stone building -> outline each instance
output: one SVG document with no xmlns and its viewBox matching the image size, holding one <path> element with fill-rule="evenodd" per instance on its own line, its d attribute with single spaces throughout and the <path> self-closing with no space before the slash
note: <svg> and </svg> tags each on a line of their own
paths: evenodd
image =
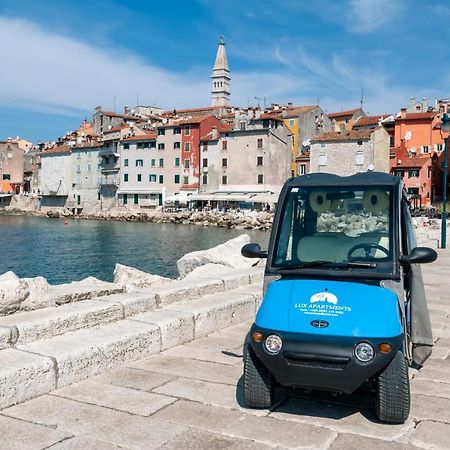
<svg viewBox="0 0 450 450">
<path fill-rule="evenodd" d="M 218 46 L 216 58 L 211 77 L 211 83 L 212 105 L 214 107 L 220 107 L 229 106 L 230 102 L 230 87 L 231 77 L 225 50 L 225 43 L 222 35 L 221 37 Z"/>
<path fill-rule="evenodd" d="M 335 132 L 351 131 L 353 127 L 353 123 L 361 117 L 365 117 L 366 115 L 362 108 L 357 108 L 351 110 L 329 113 L 327 114 L 332 123 L 333 128 Z"/>
<path fill-rule="evenodd" d="M 389 134 L 381 127 L 374 130 L 354 131 L 339 133 L 335 132 L 325 133 L 312 140 L 310 150 L 310 168 L 311 172 L 320 172 L 331 173 L 343 176 L 347 176 L 359 172 L 372 171 L 389 172 Z"/>
<path fill-rule="evenodd" d="M 23 191 L 24 161 L 24 150 L 19 145 L 19 144 L 11 139 L 4 141 L 0 141 L 0 181 L 4 181 L 9 182 L 14 192 L 19 193 Z"/>
</svg>

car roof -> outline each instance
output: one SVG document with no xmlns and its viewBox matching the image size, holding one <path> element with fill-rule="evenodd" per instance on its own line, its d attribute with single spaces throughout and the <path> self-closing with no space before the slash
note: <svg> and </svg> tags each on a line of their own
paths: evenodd
<svg viewBox="0 0 450 450">
<path fill-rule="evenodd" d="M 286 183 L 288 187 L 306 187 L 313 186 L 317 187 L 321 186 L 325 187 L 354 186 L 374 185 L 379 186 L 394 186 L 398 187 L 402 181 L 400 177 L 395 176 L 382 172 L 363 172 L 348 176 L 342 176 L 326 173 L 313 173 L 291 178 Z"/>
</svg>

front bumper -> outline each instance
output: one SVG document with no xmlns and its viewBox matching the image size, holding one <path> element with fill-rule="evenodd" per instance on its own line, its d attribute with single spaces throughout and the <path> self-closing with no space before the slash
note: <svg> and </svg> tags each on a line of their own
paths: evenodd
<svg viewBox="0 0 450 450">
<path fill-rule="evenodd" d="M 299 387 L 333 391 L 347 393 L 351 393 L 364 383 L 382 370 L 392 359 L 403 344 L 403 336 L 383 339 L 323 336 L 311 335 L 304 333 L 286 333 L 260 328 L 253 325 L 250 334 L 250 345 L 256 355 L 280 385 L 288 387 Z M 354 355 L 354 346 L 361 342 L 368 342 L 375 348 L 375 356 L 373 360 L 367 363 L 360 362 Z M 270 334 L 276 334 L 282 338 L 283 344 L 280 354 L 272 355 L 264 349 L 264 339 Z M 378 349 L 380 343 L 389 343 L 393 346 L 391 352 L 383 355 Z M 262 343 L 255 343 L 251 338 L 253 331 L 260 331 L 264 336 Z"/>
</svg>

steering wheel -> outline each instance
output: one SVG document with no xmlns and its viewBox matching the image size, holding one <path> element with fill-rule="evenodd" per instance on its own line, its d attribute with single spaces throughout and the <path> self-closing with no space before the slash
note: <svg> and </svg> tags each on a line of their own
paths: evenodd
<svg viewBox="0 0 450 450">
<path fill-rule="evenodd" d="M 355 251 L 360 249 L 364 249 L 365 253 L 365 260 L 372 260 L 379 259 L 372 256 L 371 251 L 373 249 L 381 250 L 388 258 L 389 254 L 389 250 L 382 246 L 378 244 L 372 243 L 361 243 L 354 246 L 348 251 L 347 256 L 348 261 L 352 262 L 362 258 L 356 257 L 351 256 Z"/>
</svg>

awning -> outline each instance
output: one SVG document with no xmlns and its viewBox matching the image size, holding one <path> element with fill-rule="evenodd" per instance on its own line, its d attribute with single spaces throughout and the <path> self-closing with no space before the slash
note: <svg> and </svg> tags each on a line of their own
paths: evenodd
<svg viewBox="0 0 450 450">
<path fill-rule="evenodd" d="M 197 201 L 210 201 L 231 202 L 251 202 L 251 198 L 252 194 L 246 193 L 234 193 L 218 192 L 213 193 L 195 194 L 189 196 L 188 202 Z"/>
<path fill-rule="evenodd" d="M 176 193 L 165 198 L 165 202 L 178 202 L 186 204 L 190 199 L 191 195 L 196 195 L 191 192 L 185 191 L 181 191 L 178 193 Z"/>
<path fill-rule="evenodd" d="M 13 192 L 13 188 L 9 181 L 0 181 L 0 192 L 2 193 L 6 193 Z"/>
<path fill-rule="evenodd" d="M 117 194 L 128 194 L 161 194 L 163 193 L 162 189 L 156 190 L 158 189 L 152 190 L 148 190 L 128 189 L 119 189 L 117 192 Z"/>
<path fill-rule="evenodd" d="M 278 203 L 279 193 L 260 193 L 262 194 L 258 194 L 251 197 L 250 202 L 257 203 Z"/>
</svg>

